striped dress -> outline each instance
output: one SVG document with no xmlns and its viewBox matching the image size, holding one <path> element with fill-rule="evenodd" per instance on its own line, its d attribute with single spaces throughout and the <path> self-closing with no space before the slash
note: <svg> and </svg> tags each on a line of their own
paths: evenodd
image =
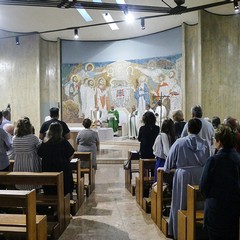
<svg viewBox="0 0 240 240">
<path fill-rule="evenodd" d="M 37 154 L 37 150 L 40 145 L 40 140 L 33 134 L 29 134 L 22 137 L 20 137 L 14 136 L 13 141 L 13 152 L 14 164 L 13 171 L 20 172 L 40 172 L 42 171 L 41 166 L 41 160 L 39 156 Z M 29 190 L 37 188 L 41 187 L 40 186 L 20 185 L 16 185 L 17 190 L 18 189 Z"/>
</svg>

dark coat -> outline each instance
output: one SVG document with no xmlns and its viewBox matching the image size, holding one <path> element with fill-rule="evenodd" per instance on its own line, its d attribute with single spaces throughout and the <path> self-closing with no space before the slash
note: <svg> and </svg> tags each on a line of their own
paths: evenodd
<svg viewBox="0 0 240 240">
<path fill-rule="evenodd" d="M 212 234 L 222 239 L 238 239 L 239 229 L 240 203 L 240 156 L 235 149 L 221 149 L 213 156 L 208 159 L 203 172 L 200 184 L 200 190 L 206 199 L 204 213 L 204 224 L 208 231 Z"/>
</svg>

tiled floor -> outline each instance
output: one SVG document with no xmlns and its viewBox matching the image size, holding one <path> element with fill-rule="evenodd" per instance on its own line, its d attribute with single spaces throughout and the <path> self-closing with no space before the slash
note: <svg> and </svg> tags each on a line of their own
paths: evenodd
<svg viewBox="0 0 240 240">
<path fill-rule="evenodd" d="M 124 240 L 138 240 L 167 239 L 164 236 L 151 219 L 151 215 L 144 212 L 136 202 L 135 198 L 124 188 L 124 172 L 122 164 L 103 164 L 99 163 L 96 175 L 96 189 L 84 203 L 80 209 L 77 215 L 73 217 L 69 226 L 62 235 L 59 240 Z M 102 159 L 107 158 L 112 160 L 113 162 L 115 158 L 122 160 L 127 158 L 127 150 L 134 150 L 138 149 L 138 145 L 137 141 L 127 140 L 121 143 L 117 142 L 116 144 L 110 143 L 109 144 L 105 143 L 101 145 L 102 150 L 98 157 Z"/>
</svg>

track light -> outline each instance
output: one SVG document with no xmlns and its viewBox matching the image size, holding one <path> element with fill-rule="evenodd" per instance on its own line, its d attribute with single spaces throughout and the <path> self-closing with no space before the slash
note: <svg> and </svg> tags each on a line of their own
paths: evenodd
<svg viewBox="0 0 240 240">
<path fill-rule="evenodd" d="M 16 40 L 16 45 L 20 45 L 19 37 L 17 36 L 16 35 L 15 42 Z"/>
<path fill-rule="evenodd" d="M 239 12 L 239 9 L 238 0 L 234 0 L 234 10 L 235 12 Z"/>
<path fill-rule="evenodd" d="M 74 38 L 77 39 L 79 38 L 78 33 L 78 29 L 74 29 Z"/>
<path fill-rule="evenodd" d="M 132 14 L 130 13 L 132 12 L 129 12 L 127 7 L 123 10 L 125 17 L 125 18 L 128 23 L 132 23 L 134 20 L 134 18 Z"/>
<path fill-rule="evenodd" d="M 141 29 L 144 30 L 145 30 L 145 18 L 141 18 Z"/>
</svg>

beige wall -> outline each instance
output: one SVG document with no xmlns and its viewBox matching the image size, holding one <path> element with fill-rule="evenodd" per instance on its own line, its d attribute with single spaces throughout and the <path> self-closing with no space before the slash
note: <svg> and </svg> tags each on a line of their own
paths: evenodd
<svg viewBox="0 0 240 240">
<path fill-rule="evenodd" d="M 12 121 L 17 121 L 20 117 L 27 116 L 29 117 L 36 130 L 37 135 L 45 113 L 44 110 L 49 107 L 50 103 L 55 103 L 60 102 L 60 94 L 59 87 L 60 83 L 59 72 L 59 57 L 58 42 L 47 42 L 41 39 L 37 33 L 36 35 L 32 35 L 20 37 L 20 45 L 15 45 L 15 38 L 0 39 L 0 85 L 1 93 L 0 110 L 5 109 L 8 103 L 11 103 L 12 117 Z M 0 36 L 4 35 L 3 31 Z M 48 107 L 44 105 L 49 104 Z"/>
<path fill-rule="evenodd" d="M 200 88 L 198 72 L 199 72 L 199 59 L 198 38 L 199 40 L 198 33 L 198 25 L 191 26 L 184 24 L 183 27 L 183 61 L 185 64 L 185 80 L 184 93 L 183 104 L 185 112 L 185 119 L 190 119 L 191 117 L 191 109 L 192 105 L 199 104 L 201 103 L 200 96 Z"/>
<path fill-rule="evenodd" d="M 185 71 L 185 94 L 186 119 L 189 119 L 191 105 L 200 104 L 203 108 L 204 116 L 212 118 L 215 115 L 219 116 L 222 120 L 229 115 L 240 119 L 240 110 L 239 105 L 240 97 L 239 93 L 240 85 L 240 70 L 239 66 L 240 60 L 240 48 L 239 27 L 240 15 L 228 16 L 220 16 L 201 11 L 199 14 L 199 24 L 192 26 L 184 25 L 183 29 L 184 33 L 184 42 L 185 62 L 186 66 Z"/>
<path fill-rule="evenodd" d="M 59 42 L 52 42 L 46 41 L 41 39 L 40 44 L 40 100 L 41 120 L 41 124 L 47 115 L 49 115 L 49 109 L 52 107 L 59 107 L 61 97 L 60 96 L 61 91 L 60 90 L 60 56 L 60 51 L 59 46 L 60 46 Z"/>
</svg>

